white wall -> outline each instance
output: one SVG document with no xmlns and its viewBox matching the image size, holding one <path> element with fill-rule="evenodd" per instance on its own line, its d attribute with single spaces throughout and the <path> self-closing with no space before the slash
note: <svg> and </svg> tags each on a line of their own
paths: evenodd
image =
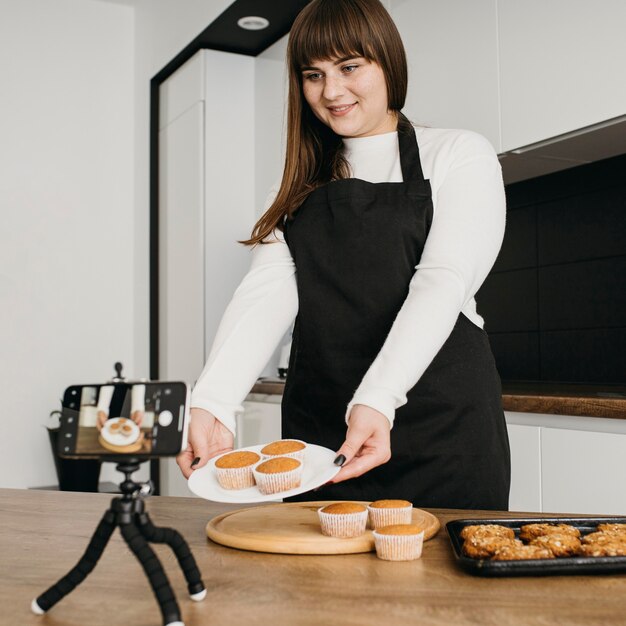
<svg viewBox="0 0 626 626">
<path fill-rule="evenodd" d="M 86 0 L 0 0 L 0 209 L 2 216 L 0 237 L 0 487 L 22 487 L 55 484 L 56 477 L 44 423 L 50 411 L 60 408 L 59 398 L 67 384 L 102 381 L 112 374 L 113 361 L 122 360 L 129 374 L 134 370 L 133 333 L 133 263 L 134 231 L 133 208 L 134 129 L 133 112 L 133 10 L 126 6 Z"/>
</svg>

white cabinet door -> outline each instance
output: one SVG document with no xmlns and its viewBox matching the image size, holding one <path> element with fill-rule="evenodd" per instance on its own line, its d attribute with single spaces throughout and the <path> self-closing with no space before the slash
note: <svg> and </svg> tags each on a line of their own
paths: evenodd
<svg viewBox="0 0 626 626">
<path fill-rule="evenodd" d="M 511 488 L 509 502 L 510 511 L 541 512 L 541 429 L 536 426 L 529 426 L 511 424 L 507 425 L 511 452 Z"/>
<path fill-rule="evenodd" d="M 542 428 L 542 485 L 543 511 L 559 513 L 617 514 L 626 514 L 626 435 L 551 428 Z"/>
<path fill-rule="evenodd" d="M 502 152 L 521 147 L 626 114 L 626 83 L 624 79 L 626 4 L 623 0 L 601 0 L 591 3 L 584 0 L 498 0 L 498 23 L 502 141 Z"/>
<path fill-rule="evenodd" d="M 159 377 L 164 380 L 181 380 L 191 383 L 196 379 L 204 364 L 205 325 L 204 316 L 204 143 L 204 103 L 198 102 L 159 132 L 160 171 L 159 182 Z"/>
<path fill-rule="evenodd" d="M 237 448 L 251 446 L 274 441 L 281 439 L 281 404 L 276 402 L 246 401 L 244 404 L 244 413 L 237 416 L 237 436 L 235 446 Z"/>
</svg>

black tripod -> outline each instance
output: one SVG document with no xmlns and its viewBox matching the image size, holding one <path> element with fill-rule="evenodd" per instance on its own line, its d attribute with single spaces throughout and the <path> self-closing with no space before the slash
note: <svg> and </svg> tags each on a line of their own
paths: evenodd
<svg viewBox="0 0 626 626">
<path fill-rule="evenodd" d="M 131 458 L 117 465 L 117 470 L 125 474 L 125 480 L 120 484 L 122 496 L 113 498 L 111 506 L 105 513 L 96 529 L 84 554 L 72 570 L 32 602 L 31 608 L 34 613 L 41 614 L 45 613 L 83 581 L 95 567 L 116 527 L 119 526 L 122 536 L 143 567 L 160 607 L 164 626 L 184 626 L 175 596 L 160 561 L 148 542 L 159 543 L 167 543 L 174 551 L 187 582 L 191 600 L 202 601 L 207 594 L 194 558 L 186 542 L 180 533 L 173 529 L 155 527 L 146 512 L 143 497 L 149 494 L 151 488 L 150 484 L 143 485 L 132 481 L 131 476 L 139 467 L 139 460 Z"/>
</svg>

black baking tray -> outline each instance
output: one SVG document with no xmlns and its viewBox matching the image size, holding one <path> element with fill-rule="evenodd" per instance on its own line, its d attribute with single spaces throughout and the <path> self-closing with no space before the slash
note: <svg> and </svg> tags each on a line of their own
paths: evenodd
<svg viewBox="0 0 626 626">
<path fill-rule="evenodd" d="M 476 559 L 465 556 L 462 551 L 463 540 L 459 535 L 465 526 L 477 524 L 496 524 L 511 528 L 515 531 L 517 538 L 521 526 L 526 524 L 541 523 L 564 523 L 578 528 L 582 536 L 594 531 L 599 523 L 626 523 L 626 517 L 614 517 L 584 517 L 549 517 L 514 519 L 510 518 L 486 519 L 463 519 L 451 521 L 446 524 L 446 529 L 450 538 L 454 554 L 460 567 L 472 575 L 489 577 L 601 574 L 609 574 L 626 573 L 626 556 L 602 557 L 561 557 L 553 559 L 538 559 L 515 561 L 494 561 L 487 559 Z"/>
</svg>

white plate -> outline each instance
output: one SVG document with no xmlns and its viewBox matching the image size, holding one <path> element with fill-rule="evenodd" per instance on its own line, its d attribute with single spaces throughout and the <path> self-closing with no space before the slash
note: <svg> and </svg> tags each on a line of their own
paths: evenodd
<svg viewBox="0 0 626 626">
<path fill-rule="evenodd" d="M 238 490 L 228 490 L 221 487 L 218 483 L 214 467 L 219 456 L 212 459 L 203 467 L 193 472 L 188 481 L 188 486 L 193 493 L 205 499 L 217 502 L 230 503 L 250 503 L 271 501 L 300 494 L 309 491 L 326 483 L 334 477 L 341 469 L 333 463 L 337 453 L 325 447 L 307 443 L 302 479 L 300 487 L 286 491 L 267 495 L 262 495 L 256 486 Z M 262 444 L 239 449 L 259 452 L 267 444 Z"/>
<path fill-rule="evenodd" d="M 117 446 L 126 446 L 135 443 L 139 437 L 140 433 L 140 428 L 134 421 L 127 418 L 115 418 L 106 421 L 100 433 L 103 439 L 110 444 Z M 127 424 L 131 426 L 132 430 L 129 435 L 124 435 L 120 432 L 111 432 L 110 427 L 113 422 L 120 422 L 120 426 Z"/>
</svg>

